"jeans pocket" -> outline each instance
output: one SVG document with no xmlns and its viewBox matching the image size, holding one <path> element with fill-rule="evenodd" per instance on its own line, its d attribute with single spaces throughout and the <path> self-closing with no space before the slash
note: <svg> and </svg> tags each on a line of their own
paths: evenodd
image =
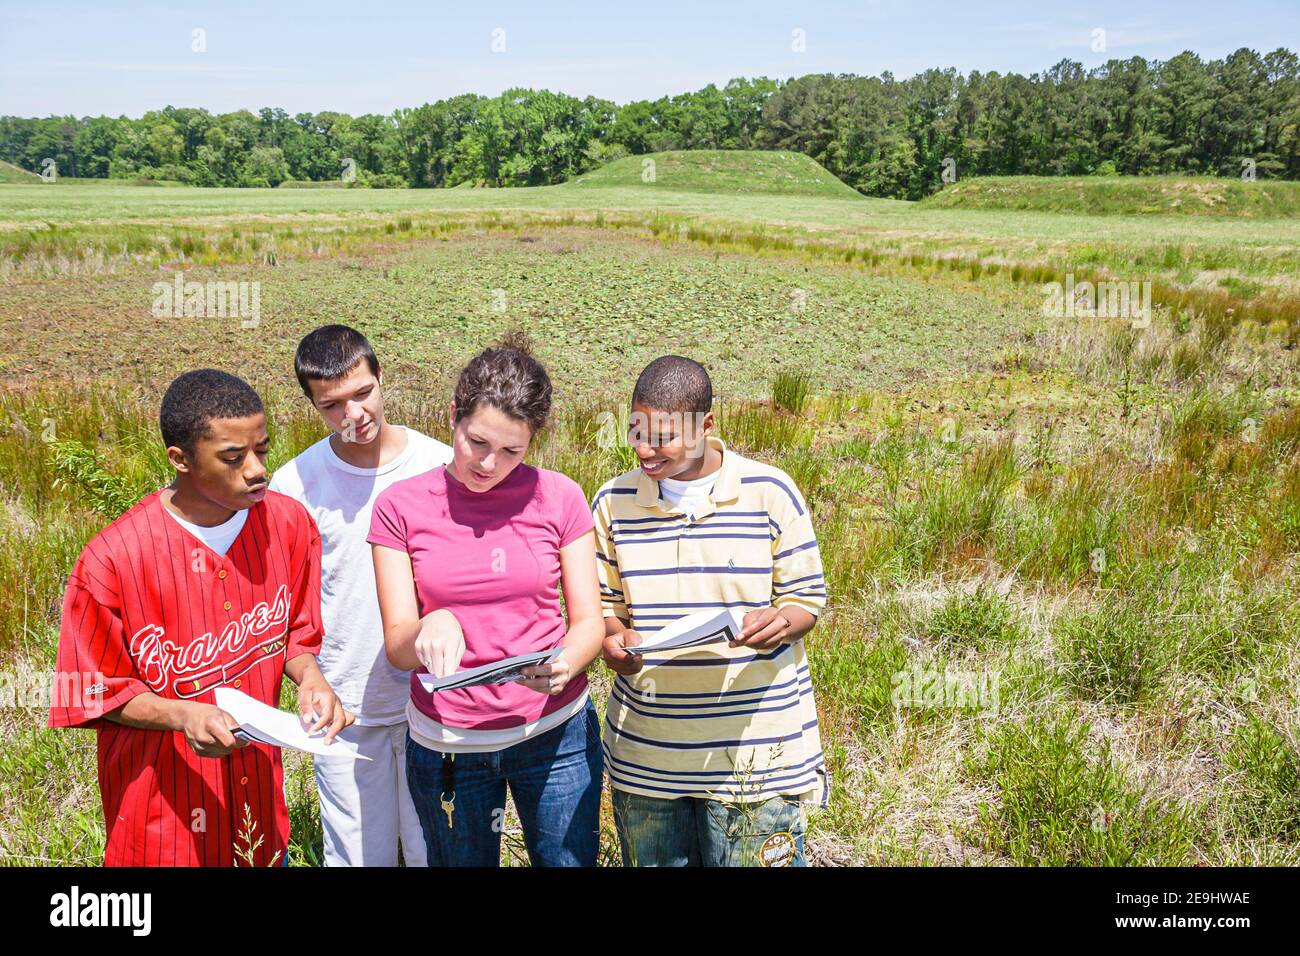
<svg viewBox="0 0 1300 956">
<path fill-rule="evenodd" d="M 765 802 L 760 812 L 760 842 L 754 853 L 758 865 L 768 867 L 803 866 L 804 823 L 801 803 L 796 799 L 780 796 Z"/>
<path fill-rule="evenodd" d="M 706 804 L 716 842 L 711 848 L 710 856 L 715 865 L 780 867 L 802 865 L 802 845 L 804 830 L 800 801 L 784 796 L 776 796 L 763 801 L 747 804 L 710 800 Z"/>
</svg>

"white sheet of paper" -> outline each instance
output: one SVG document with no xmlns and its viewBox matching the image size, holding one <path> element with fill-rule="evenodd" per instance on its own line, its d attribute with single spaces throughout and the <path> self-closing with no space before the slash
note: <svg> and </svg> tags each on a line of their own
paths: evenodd
<svg viewBox="0 0 1300 956">
<path fill-rule="evenodd" d="M 299 715 L 270 707 L 240 691 L 227 687 L 218 687 L 214 692 L 216 706 L 227 712 L 238 722 L 240 730 L 251 739 L 274 746 L 291 748 L 311 753 L 318 756 L 365 760 L 372 758 L 359 754 L 356 745 L 337 736 L 332 744 L 325 745 L 323 730 L 310 736 Z"/>
<path fill-rule="evenodd" d="M 516 656 L 438 678 L 426 673 L 417 675 L 422 687 L 429 693 L 458 689 L 485 684 L 503 683 L 525 679 L 520 672 L 523 667 L 546 663 L 558 656 L 563 651 L 561 646 L 551 650 L 536 652 Z"/>
<path fill-rule="evenodd" d="M 681 618 L 654 634 L 654 639 L 643 644 L 625 648 L 628 652 L 639 655 L 667 650 L 732 641 L 743 631 L 743 616 L 732 608 L 719 611 L 703 611 Z"/>
</svg>

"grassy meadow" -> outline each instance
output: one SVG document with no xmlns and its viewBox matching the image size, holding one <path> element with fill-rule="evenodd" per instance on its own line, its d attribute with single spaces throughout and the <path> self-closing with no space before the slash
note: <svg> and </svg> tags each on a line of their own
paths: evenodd
<svg viewBox="0 0 1300 956">
<path fill-rule="evenodd" d="M 92 734 L 46 730 L 40 703 L 21 699 L 52 668 L 63 582 L 82 544 L 128 504 L 168 479 L 155 421 L 160 393 L 178 370 L 209 364 L 242 374 L 262 392 L 273 421 L 272 467 L 324 434 L 291 377 L 293 347 L 307 330 L 333 320 L 363 328 L 384 360 L 390 418 L 444 438 L 450 384 L 464 360 L 511 327 L 530 332 L 556 383 L 556 419 L 534 444 L 531 461 L 572 475 L 589 493 L 631 463 L 611 428 L 643 363 L 668 351 L 700 358 L 714 375 L 721 435 L 731 446 L 785 468 L 809 499 L 829 580 L 830 608 L 807 641 L 833 789 L 830 808 L 810 817 L 809 856 L 815 865 L 1300 865 L 1300 223 L 1286 209 L 1272 217 L 1143 212 L 1141 196 L 1119 211 L 1100 198 L 1052 208 L 1004 208 L 993 201 L 909 203 L 860 197 L 796 154 L 659 155 L 649 182 L 639 156 L 559 186 L 508 190 L 233 190 L 64 184 L 0 185 L 0 496 L 0 666 L 13 692 L 0 712 L 0 863 L 96 864 L 104 846 Z M 1151 282 L 1151 322 L 1045 315 L 1043 285 L 1065 278 Z M 251 328 L 236 316 L 154 315 L 155 287 L 180 273 L 189 281 L 258 283 L 261 315 Z M 321 843 L 308 757 L 288 755 L 294 866 L 319 863 Z M 517 827 L 506 827 L 505 860 L 526 863 Z M 599 708 L 610 683 L 599 662 L 591 671 Z M 608 812 L 602 858 L 618 860 Z"/>
<path fill-rule="evenodd" d="M 1176 214 L 1203 217 L 1243 217 L 1265 220 L 1300 215 L 1300 183 L 1282 180 L 1265 181 L 1207 177 L 1152 176 L 1148 177 L 1080 177 L 988 176 L 954 183 L 922 201 L 925 206 L 945 208 L 1012 209 L 1118 215 Z"/>
</svg>

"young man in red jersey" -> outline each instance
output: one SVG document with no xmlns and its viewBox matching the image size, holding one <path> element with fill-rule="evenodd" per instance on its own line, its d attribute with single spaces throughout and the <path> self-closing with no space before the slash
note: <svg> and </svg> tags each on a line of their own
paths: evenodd
<svg viewBox="0 0 1300 956">
<path fill-rule="evenodd" d="M 259 396 L 246 382 L 225 372 L 201 368 L 174 379 L 163 398 L 159 424 L 176 477 L 171 485 L 144 498 L 89 541 L 72 570 L 65 595 L 50 726 L 92 726 L 98 735 L 98 773 L 107 830 L 105 865 L 283 865 L 290 829 L 279 749 L 234 736 L 235 720 L 213 704 L 215 688 L 228 686 L 277 707 L 284 674 L 298 684 L 299 711 L 331 739 L 352 721 L 321 674 L 315 656 L 321 645 L 319 536 L 309 515 L 299 503 L 268 490 L 266 417 Z M 69 674 L 96 675 L 78 694 L 67 693 Z"/>
</svg>

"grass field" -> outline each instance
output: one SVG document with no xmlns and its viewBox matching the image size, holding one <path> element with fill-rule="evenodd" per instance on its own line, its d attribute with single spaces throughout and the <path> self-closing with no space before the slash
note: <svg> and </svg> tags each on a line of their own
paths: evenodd
<svg viewBox="0 0 1300 956">
<path fill-rule="evenodd" d="M 40 177 L 33 173 L 7 162 L 0 161 L 0 184 L 42 184 Z"/>
<path fill-rule="evenodd" d="M 780 153 L 752 173 L 743 192 L 736 185 L 746 180 L 739 160 L 708 151 L 689 163 L 675 153 L 625 159 L 564 185 L 521 189 L 389 190 L 140 188 L 131 186 L 0 185 L 0 278 L 96 276 L 142 267 L 261 264 L 284 257 L 336 256 L 387 244 L 450 236 L 453 232 L 579 225 L 762 252 L 804 251 L 825 258 L 854 258 L 873 271 L 889 274 L 956 270 L 1039 289 L 1047 281 L 1151 281 L 1155 300 L 1175 310 L 1228 315 L 1267 324 L 1286 321 L 1292 343 L 1300 310 L 1300 232 L 1295 214 L 1264 218 L 1221 216 L 1190 217 L 1182 213 L 1135 214 L 1147 198 L 1130 199 L 1128 216 L 995 208 L 943 208 L 941 196 L 921 204 L 866 198 L 827 183 L 825 172 L 807 159 Z M 655 160 L 654 183 L 639 179 L 645 160 Z M 1276 183 L 1235 184 L 1262 191 L 1280 188 Z M 1049 195 L 1060 188 L 1050 181 L 1033 189 Z"/>
<path fill-rule="evenodd" d="M 831 608 L 809 639 L 811 668 L 834 785 L 830 809 L 812 818 L 809 851 L 817 864 L 1300 864 L 1300 348 L 1296 348 L 1299 227 L 1294 219 L 1079 214 L 907 204 L 841 194 L 788 156 L 746 178 L 743 157 L 663 157 L 650 184 L 628 160 L 581 182 L 524 191 L 220 190 L 0 186 L 0 328 L 6 337 L 0 410 L 0 650 L 11 686 L 35 687 L 52 665 L 62 584 L 81 545 L 122 507 L 166 478 L 155 422 L 160 392 L 178 369 L 209 363 L 246 375 L 269 400 L 275 466 L 321 435 L 289 371 L 297 338 L 326 320 L 358 324 L 385 358 L 392 418 L 440 436 L 450 380 L 466 358 L 511 326 L 530 331 L 557 384 L 558 418 L 533 449 L 532 461 L 570 473 L 590 493 L 628 459 L 601 441 L 603 414 L 617 412 L 644 361 L 671 350 L 699 357 L 713 372 L 725 440 L 790 472 L 810 501 L 829 579 Z M 0 708 L 0 855 L 6 863 L 95 862 L 104 845 L 91 734 L 45 731 L 40 706 Z M 1042 284 L 1071 271 L 1154 283 L 1151 324 L 1045 315 Z M 261 318 L 153 316 L 154 283 L 185 280 L 259 283 Z M 293 757 L 289 788 L 295 828 L 294 865 L 320 860 L 309 763 Z M 517 827 L 507 827 L 506 858 L 523 860 Z M 609 680 L 596 664 L 592 680 L 601 707 Z"/>
<path fill-rule="evenodd" d="M 977 178 L 952 184 L 924 200 L 924 205 L 937 208 L 1004 209 L 1081 213 L 1095 215 L 1137 215 L 1170 214 L 1203 217 L 1237 217 L 1269 219 L 1300 216 L 1300 183 L 1280 180 L 1265 181 L 1204 177 L 1056 177 L 1008 176 Z"/>
<path fill-rule="evenodd" d="M 848 201 L 864 198 L 816 162 L 800 153 L 733 150 L 688 150 L 663 152 L 647 156 L 630 156 L 617 160 L 563 184 L 567 190 L 624 187 L 662 189 L 668 192 L 704 192 L 715 196 L 769 194 L 832 198 Z"/>
</svg>

